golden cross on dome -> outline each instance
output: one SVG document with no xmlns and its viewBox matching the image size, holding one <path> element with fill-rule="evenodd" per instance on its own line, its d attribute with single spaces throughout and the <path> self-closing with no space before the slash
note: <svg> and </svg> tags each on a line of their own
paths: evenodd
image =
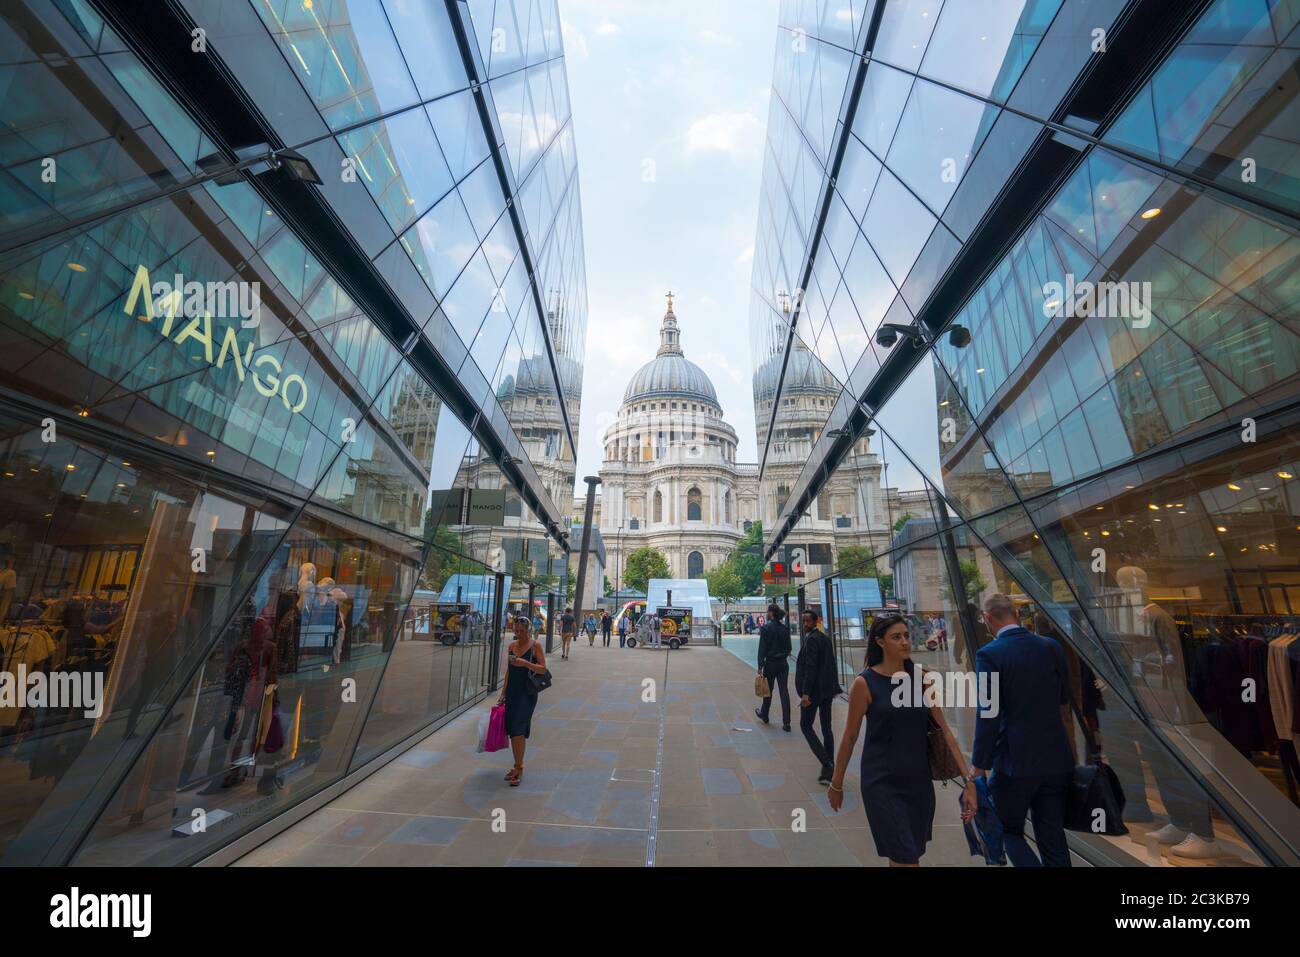
<svg viewBox="0 0 1300 957">
<path fill-rule="evenodd" d="M 666 295 L 667 301 L 668 311 L 671 312 L 673 305 L 673 299 L 674 293 L 670 290 Z"/>
</svg>

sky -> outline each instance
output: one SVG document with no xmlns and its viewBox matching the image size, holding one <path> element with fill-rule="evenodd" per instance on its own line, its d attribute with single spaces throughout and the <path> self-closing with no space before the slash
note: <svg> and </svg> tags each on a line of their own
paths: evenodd
<svg viewBox="0 0 1300 957">
<path fill-rule="evenodd" d="M 667 291 L 672 290 L 684 354 L 711 377 L 726 419 L 739 433 L 739 461 L 757 461 L 748 336 L 749 291 L 779 0 L 559 0 L 580 177 L 589 311 L 576 479 L 600 470 L 604 429 L 613 421 L 631 375 L 655 355 Z"/>
</svg>

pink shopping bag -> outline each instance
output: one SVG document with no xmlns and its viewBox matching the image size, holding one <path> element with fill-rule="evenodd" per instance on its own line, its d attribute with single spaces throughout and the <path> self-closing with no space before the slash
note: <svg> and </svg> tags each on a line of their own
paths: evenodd
<svg viewBox="0 0 1300 957">
<path fill-rule="evenodd" d="M 491 710 L 484 750 L 488 752 L 494 752 L 506 748 L 509 744 L 505 729 L 505 705 L 496 705 Z"/>
</svg>

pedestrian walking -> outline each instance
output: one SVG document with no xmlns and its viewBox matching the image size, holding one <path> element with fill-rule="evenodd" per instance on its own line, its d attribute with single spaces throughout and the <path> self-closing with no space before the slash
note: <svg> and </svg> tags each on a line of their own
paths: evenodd
<svg viewBox="0 0 1300 957">
<path fill-rule="evenodd" d="M 795 689 L 800 696 L 801 712 L 801 729 L 821 767 L 818 783 L 829 784 L 834 768 L 835 753 L 831 720 L 832 704 L 835 697 L 842 692 L 838 679 L 834 648 L 830 639 L 820 627 L 820 613 L 808 608 L 802 615 L 803 636 L 796 664 Z M 822 741 L 814 731 L 814 723 L 820 718 Z"/>
<path fill-rule="evenodd" d="M 570 644 L 575 636 L 576 628 L 576 620 L 571 607 L 566 607 L 561 619 L 562 660 L 569 659 Z"/>
<path fill-rule="evenodd" d="M 779 691 L 782 713 L 783 731 L 791 732 L 788 683 L 789 665 L 788 659 L 792 649 L 790 631 L 783 621 L 784 613 L 780 607 L 774 604 L 768 608 L 768 621 L 759 632 L 757 663 L 758 673 L 767 679 L 770 694 L 762 699 L 761 705 L 755 712 L 760 721 L 768 725 L 773 691 Z"/>
<path fill-rule="evenodd" d="M 589 640 L 589 646 L 594 646 L 597 624 L 594 615 L 590 614 L 585 618 L 585 627 Z"/>
<path fill-rule="evenodd" d="M 507 661 L 502 680 L 502 689 L 497 703 L 505 705 L 505 730 L 510 742 L 515 765 L 504 779 L 514 788 L 521 784 L 527 740 L 530 734 L 532 717 L 536 706 L 537 696 L 528 680 L 528 672 L 542 673 L 546 671 L 544 650 L 531 636 L 531 623 L 527 617 L 520 615 L 513 622 L 515 638 L 509 647 Z"/>
<path fill-rule="evenodd" d="M 1020 626 L 1013 601 L 1004 594 L 992 594 L 983 603 L 983 619 L 994 639 L 978 650 L 976 658 L 979 687 L 997 688 L 996 711 L 985 704 L 985 694 L 981 694 L 972 758 L 972 777 L 989 774 L 989 789 L 1003 830 L 1005 851 L 1016 867 L 1070 867 L 1070 857 L 1064 830 L 1066 804 L 1073 773 L 1073 760 L 1066 730 L 1071 697 L 1068 662 L 1060 644 Z M 1039 857 L 1023 836 L 1026 817 L 1031 814 Z"/>
<path fill-rule="evenodd" d="M 918 866 L 931 837 L 936 802 L 929 757 L 929 737 L 932 727 L 938 728 L 957 768 L 964 764 L 962 753 L 938 705 L 927 707 L 911 692 L 912 682 L 923 682 L 923 669 L 911 660 L 910 630 L 904 618 L 896 615 L 881 615 L 874 620 L 868 638 L 866 666 L 851 685 L 847 719 L 828 790 L 829 805 L 837 812 L 843 804 L 843 782 L 865 717 L 866 733 L 860 767 L 862 800 L 877 853 L 896 867 Z M 961 798 L 963 821 L 970 821 L 978 807 L 974 780 L 969 778 Z M 907 693 L 895 695 L 898 685 L 908 684 Z"/>
<path fill-rule="evenodd" d="M 604 647 L 609 647 L 611 642 L 612 620 L 610 615 L 607 611 L 602 613 L 600 624 Z"/>
<path fill-rule="evenodd" d="M 619 647 L 625 649 L 628 630 L 628 614 L 623 614 L 619 616 L 617 628 L 619 637 Z"/>
</svg>

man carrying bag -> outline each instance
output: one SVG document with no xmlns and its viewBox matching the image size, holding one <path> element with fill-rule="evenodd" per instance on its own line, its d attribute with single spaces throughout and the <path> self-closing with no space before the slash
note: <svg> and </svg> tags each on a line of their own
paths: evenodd
<svg viewBox="0 0 1300 957">
<path fill-rule="evenodd" d="M 790 733 L 790 703 L 787 683 L 789 671 L 788 657 L 791 653 L 791 638 L 789 628 L 783 623 L 784 613 L 779 605 L 773 604 L 768 607 L 768 620 L 760 630 L 757 660 L 758 676 L 765 681 L 767 694 L 762 696 L 762 706 L 755 710 L 756 715 L 764 724 L 768 724 L 771 705 L 773 688 L 779 690 L 782 708 L 783 730 Z M 756 692 L 763 689 L 756 679 Z"/>
</svg>

